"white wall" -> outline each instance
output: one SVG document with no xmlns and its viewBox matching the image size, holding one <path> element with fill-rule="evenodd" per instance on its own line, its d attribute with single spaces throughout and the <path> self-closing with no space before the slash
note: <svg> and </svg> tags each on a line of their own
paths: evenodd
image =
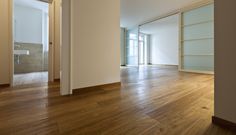
<svg viewBox="0 0 236 135">
<path fill-rule="evenodd" d="M 111 83 L 120 82 L 120 23 L 120 0 L 71 0 L 71 41 L 72 46 L 71 51 L 72 51 L 71 62 L 71 73 L 72 89 L 74 89 L 92 86 Z"/>
<path fill-rule="evenodd" d="M 7 0 L 0 0 L 0 31 L 1 29 L 0 36 L 0 85 L 3 84 L 10 84 L 10 51 L 10 47 L 11 43 L 9 41 L 9 21 L 9 9 L 8 11 L 9 1 Z"/>
<path fill-rule="evenodd" d="M 215 0 L 215 111 L 214 115 L 217 117 L 236 123 L 236 85 L 235 81 L 236 69 L 236 62 L 234 59 L 236 56 L 235 49 L 236 51 L 236 37 L 235 39 L 236 31 L 236 16 L 232 13 L 236 12 L 235 4 L 236 6 L 236 1 L 234 0 L 229 0 L 225 1 L 219 0 Z"/>
<path fill-rule="evenodd" d="M 14 10 L 14 20 L 15 24 L 14 33 L 14 39 L 16 42 L 31 43 L 42 43 L 43 41 L 43 21 L 42 23 L 43 14 L 42 10 L 37 9 L 29 7 L 19 6 L 21 5 L 15 5 Z"/>
<path fill-rule="evenodd" d="M 62 51 L 61 52 L 61 73 L 62 71 L 60 82 L 61 80 L 61 95 L 67 95 L 72 94 L 71 87 L 71 70 L 70 72 L 71 66 L 71 43 L 70 39 L 71 33 L 71 29 L 70 25 L 71 21 L 70 15 L 71 16 L 70 8 L 70 4 L 71 4 L 70 0 L 62 0 L 62 20 L 61 24 L 62 28 L 62 38 L 61 36 L 62 43 L 61 50 L 64 50 Z"/>
<path fill-rule="evenodd" d="M 178 65 L 179 63 L 178 58 L 179 60 L 179 24 L 178 15 L 175 15 L 174 17 L 174 21 L 172 18 L 171 22 L 159 23 L 158 23 L 155 25 L 153 25 L 152 29 L 156 29 L 150 34 L 150 63 L 153 64 L 173 65 Z"/>
</svg>

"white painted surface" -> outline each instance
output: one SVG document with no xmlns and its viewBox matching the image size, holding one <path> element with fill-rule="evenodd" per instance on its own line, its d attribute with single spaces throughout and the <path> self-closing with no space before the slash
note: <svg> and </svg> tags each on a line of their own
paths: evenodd
<svg viewBox="0 0 236 135">
<path fill-rule="evenodd" d="M 9 43 L 9 24 L 10 24 L 9 20 L 8 16 L 9 18 L 9 1 L 7 0 L 0 0 L 0 31 L 1 29 L 0 36 L 0 84 L 10 84 L 10 50 L 11 46 L 10 48 L 11 43 Z"/>
<path fill-rule="evenodd" d="M 232 13 L 236 12 L 235 4 L 236 6 L 236 1 L 234 0 L 229 0 L 225 1 L 219 0 L 215 0 L 215 110 L 214 115 L 217 117 L 236 123 L 236 85 L 235 81 L 236 69 L 236 62 L 234 59 L 236 56 L 235 49 L 236 51 L 236 37 L 235 39 L 236 31 L 236 16 Z"/>
<path fill-rule="evenodd" d="M 71 61 L 72 89 L 82 88 L 92 86 L 111 83 L 120 82 L 120 23 L 120 0 L 101 0 L 97 1 L 91 0 L 71 0 L 71 36 L 72 36 L 71 40 L 72 48 L 71 47 L 72 54 Z"/>
<path fill-rule="evenodd" d="M 152 64 L 171 65 L 178 65 L 179 53 L 179 16 L 175 15 L 170 17 L 159 20 L 142 26 L 140 30 L 142 32 L 150 35 L 150 63 Z"/>
<path fill-rule="evenodd" d="M 42 40 L 43 32 L 42 33 L 43 27 L 42 29 L 43 24 L 42 20 L 43 16 L 43 12 L 41 10 L 23 6 L 15 5 L 14 8 L 14 30 L 14 35 L 15 35 L 14 39 L 16 42 L 31 43 L 42 44 Z"/>
<path fill-rule="evenodd" d="M 62 44 L 61 49 L 64 51 L 61 51 L 61 87 L 61 95 L 67 95 L 72 94 L 71 85 L 71 64 L 70 60 L 71 56 L 70 39 L 71 32 L 70 27 L 70 0 L 62 0 L 62 36 Z"/>
<path fill-rule="evenodd" d="M 150 20 L 157 17 L 179 9 L 194 3 L 196 3 L 204 0 L 121 0 L 121 27 L 126 27 L 131 28 L 134 26 L 136 26 L 148 20 Z"/>
</svg>

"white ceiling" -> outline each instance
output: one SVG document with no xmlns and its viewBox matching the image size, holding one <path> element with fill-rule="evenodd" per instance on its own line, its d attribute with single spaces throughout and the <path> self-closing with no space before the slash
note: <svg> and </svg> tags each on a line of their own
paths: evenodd
<svg viewBox="0 0 236 135">
<path fill-rule="evenodd" d="M 162 29 L 166 29 L 166 27 L 171 27 L 177 25 L 178 25 L 179 21 L 179 16 L 177 15 L 173 15 L 168 17 L 152 22 L 153 23 L 150 23 L 146 24 L 140 27 L 140 32 L 147 34 L 153 34 L 157 33 L 160 29 L 164 28 Z"/>
<path fill-rule="evenodd" d="M 121 0 L 121 27 L 131 28 L 140 24 L 146 21 L 157 17 L 162 15 L 179 9 L 194 3 L 202 1 L 203 0 Z"/>
<path fill-rule="evenodd" d="M 144 22 L 152 19 L 162 15 L 179 9 L 191 4 L 196 3 L 203 0 L 121 0 L 121 18 L 120 23 L 121 27 L 131 28 L 140 24 Z M 48 4 L 44 2 L 40 2 L 37 0 L 14 0 L 15 4 L 40 9 L 46 11 L 48 11 Z M 52 1 L 50 0 L 41 0 L 44 1 Z"/>
<path fill-rule="evenodd" d="M 46 12 L 48 12 L 48 3 L 37 1 L 39 0 L 14 0 L 14 4 L 22 6 L 34 8 L 42 10 Z"/>
</svg>

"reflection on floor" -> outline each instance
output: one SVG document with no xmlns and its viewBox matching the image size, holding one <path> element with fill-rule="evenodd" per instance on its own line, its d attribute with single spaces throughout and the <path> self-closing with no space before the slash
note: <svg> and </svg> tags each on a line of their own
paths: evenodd
<svg viewBox="0 0 236 135">
<path fill-rule="evenodd" d="M 30 84 L 43 83 L 48 82 L 48 72 L 35 72 L 33 73 L 17 74 L 14 75 L 14 86 L 23 85 Z"/>
<path fill-rule="evenodd" d="M 60 87 L 59 83 L 54 83 L 47 86 L 41 86 L 26 88 L 11 88 L 0 91 L 0 135 L 15 134 L 20 134 L 24 135 L 33 134 L 40 134 L 87 135 L 178 135 L 234 135 L 235 133 L 223 128 L 216 126 L 211 123 L 211 117 L 213 114 L 213 97 L 214 75 L 197 74 L 178 72 L 176 67 L 145 67 L 141 68 L 122 68 L 121 75 L 122 87 L 104 87 L 95 89 L 91 92 L 85 92 L 70 96 L 59 96 Z"/>
</svg>

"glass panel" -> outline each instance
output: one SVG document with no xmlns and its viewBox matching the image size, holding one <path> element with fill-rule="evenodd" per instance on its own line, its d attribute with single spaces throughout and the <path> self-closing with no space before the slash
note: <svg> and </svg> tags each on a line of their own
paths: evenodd
<svg viewBox="0 0 236 135">
<path fill-rule="evenodd" d="M 137 39 L 137 35 L 132 33 L 129 34 L 129 39 Z"/>
<path fill-rule="evenodd" d="M 127 57 L 133 56 L 131 57 L 133 57 L 138 55 L 137 51 L 138 45 L 137 47 L 137 42 L 133 40 L 129 40 L 129 47 L 126 48 L 127 52 Z"/>
<path fill-rule="evenodd" d="M 188 70 L 207 71 L 214 71 L 214 18 L 214 5 L 212 4 L 196 9 L 183 13 L 182 20 L 183 21 L 182 34 L 183 39 L 182 44 L 182 69 Z"/>
<path fill-rule="evenodd" d="M 127 35 L 127 39 L 126 43 L 127 41 L 126 50 L 126 63 L 127 65 L 138 66 L 138 37 L 137 39 L 138 35 L 138 30 L 137 28 L 135 29 L 128 30 Z"/>
<path fill-rule="evenodd" d="M 183 16 L 183 25 L 195 24 L 198 23 L 207 21 L 215 19 L 214 18 L 214 8 L 213 4 L 206 6 L 192 10 L 184 13 Z"/>
<path fill-rule="evenodd" d="M 213 38 L 214 34 L 214 29 L 213 22 L 211 22 L 207 23 L 200 24 L 189 26 L 184 28 L 183 33 L 183 39 L 186 40 L 202 39 L 205 38 Z"/>
<path fill-rule="evenodd" d="M 139 41 L 144 41 L 144 36 L 142 35 L 139 36 Z"/>
<path fill-rule="evenodd" d="M 191 70 L 207 71 L 213 71 L 214 69 L 214 56 L 186 56 L 182 59 L 184 60 L 183 65 L 184 69 Z"/>
<path fill-rule="evenodd" d="M 207 55 L 211 54 L 214 55 L 214 43 L 213 39 L 208 39 L 210 40 L 201 40 L 187 41 L 183 42 L 183 54 L 186 55 L 190 54 L 197 55 L 197 54 L 200 55 L 205 55 L 203 54 Z"/>
<path fill-rule="evenodd" d="M 214 72 L 214 67 L 202 67 L 196 66 L 198 67 L 188 66 L 184 66 L 182 67 L 186 70 L 197 71 L 203 71 L 210 72 Z"/>
<path fill-rule="evenodd" d="M 139 51 L 139 62 L 140 64 L 144 64 L 144 43 L 142 40 L 139 44 L 139 48 L 140 46 Z"/>
</svg>

